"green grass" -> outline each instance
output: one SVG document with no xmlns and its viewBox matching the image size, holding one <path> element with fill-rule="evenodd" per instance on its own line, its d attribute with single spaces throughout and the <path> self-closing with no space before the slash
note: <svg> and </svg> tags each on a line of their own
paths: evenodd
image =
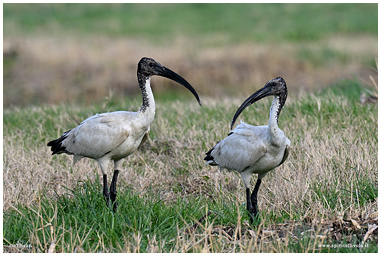
<svg viewBox="0 0 381 256">
<path fill-rule="evenodd" d="M 378 252 L 377 239 L 368 239 L 366 248 L 358 250 L 367 229 L 366 222 L 360 231 L 337 230 L 343 237 L 340 241 L 329 237 L 321 238 L 322 230 L 316 230 L 311 237 L 304 232 L 315 227 L 305 219 L 310 218 L 320 221 L 323 230 L 327 221 L 337 229 L 337 217 L 374 221 L 377 210 L 378 187 L 377 176 L 378 115 L 377 105 L 361 105 L 358 100 L 362 92 L 368 92 L 357 79 L 346 79 L 303 97 L 296 98 L 299 88 L 299 79 L 308 75 L 314 85 L 324 73 L 328 77 L 344 73 L 339 67 L 352 64 L 374 66 L 374 57 L 338 44 L 349 37 L 359 39 L 357 44 L 373 47 L 367 40 L 377 35 L 377 4 L 7 4 L 3 6 L 4 37 L 13 45 L 4 56 L 5 99 L 16 92 L 19 96 L 13 105 L 19 105 L 34 92 L 32 87 L 43 82 L 34 78 L 55 72 L 62 79 L 45 81 L 45 85 L 56 85 L 70 92 L 70 83 L 86 92 L 74 94 L 81 101 L 74 104 L 44 105 L 43 95 L 27 102 L 26 107 L 5 108 L 3 113 L 4 181 L 3 243 L 6 252 L 13 252 L 13 245 L 25 246 L 22 251 L 45 252 L 52 246 L 55 252 L 227 252 Z M 190 94 L 182 88 L 155 92 L 157 107 L 155 120 L 151 127 L 150 141 L 125 161 L 118 186 L 119 211 L 115 215 L 107 208 L 103 198 L 97 162 L 82 160 L 75 167 L 65 155 L 51 156 L 46 144 L 93 114 L 121 110 L 137 111 L 141 104 L 141 96 L 119 97 L 127 91 L 117 91 L 115 96 L 99 100 L 105 93 L 93 100 L 88 94 L 93 88 L 89 85 L 99 80 L 111 83 L 110 90 L 120 81 L 88 74 L 119 75 L 107 67 L 119 64 L 107 58 L 107 53 L 136 45 L 112 44 L 121 38 L 149 41 L 159 45 L 176 45 L 176 40 L 190 40 L 182 57 L 190 59 L 191 64 L 177 67 L 185 77 L 192 77 L 192 84 L 213 87 L 227 85 L 230 97 L 201 96 L 204 105 L 200 108 Z M 225 172 L 203 165 L 204 153 L 227 135 L 233 114 L 244 99 L 231 84 L 238 82 L 243 86 L 254 86 L 248 73 L 255 71 L 263 77 L 284 71 L 290 77 L 289 98 L 279 118 L 279 126 L 293 143 L 292 151 L 285 164 L 265 176 L 259 192 L 260 214 L 259 226 L 249 226 L 243 184 L 238 174 Z M 72 64 L 65 63 L 60 56 L 34 69 L 31 65 L 40 61 L 31 57 L 44 52 L 46 38 L 75 37 L 62 48 L 82 52 L 77 41 L 105 36 L 108 47 L 100 56 L 96 43 L 79 68 L 76 57 Z M 267 124 L 271 99 L 264 99 L 244 111 L 238 119 L 254 125 Z M 280 224 L 293 229 L 292 222 L 298 223 L 296 237 L 268 238 L 252 236 Z M 240 54 L 250 47 L 234 48 L 245 44 L 265 50 L 261 55 L 249 55 L 252 61 L 231 58 L 217 52 L 222 49 Z M 44 46 L 32 54 L 25 54 L 19 47 L 18 41 Z M 210 209 L 212 213 L 192 235 L 184 231 L 207 213 Z M 57 88 L 48 86 L 39 89 L 50 97 Z M 214 57 L 214 62 L 197 60 L 199 53 Z M 272 51 L 279 45 L 281 50 L 291 46 L 289 55 Z M 115 69 L 122 73 L 130 64 L 123 63 Z M 169 67 L 177 71 L 175 58 L 172 63 Z M 30 40 L 41 35 L 41 43 Z M 105 63 L 92 62 L 98 58 L 105 59 Z M 296 69 L 287 71 L 285 62 Z M 150 43 L 139 54 L 153 47 Z M 63 102 L 66 98 L 52 97 Z M 241 237 L 234 236 L 241 229 Z M 24 84 L 19 90 L 11 89 Z"/>
<path fill-rule="evenodd" d="M 179 35 L 190 37 L 196 35 L 200 38 L 223 35 L 222 42 L 258 41 L 262 42 L 277 41 L 292 41 L 315 40 L 335 33 L 344 34 L 369 33 L 377 36 L 377 4 L 207 4 L 202 4 L 4 4 L 4 35 L 12 34 L 17 27 L 23 33 L 55 33 L 55 31 L 65 31 L 78 34 L 101 34 L 118 37 L 123 36 L 143 38 L 158 42 L 169 42 Z M 221 43 L 221 38 L 213 40 L 213 44 Z"/>
<path fill-rule="evenodd" d="M 216 170 L 203 166 L 203 154 L 228 133 L 231 118 L 242 99 L 222 99 L 210 102 L 206 100 L 201 108 L 193 101 L 171 101 L 165 98 L 157 101 L 157 116 L 151 128 L 150 138 L 152 142 L 130 156 L 124 167 L 132 176 L 127 179 L 120 179 L 118 186 L 119 211 L 115 214 L 107 208 L 103 198 L 98 166 L 93 160 L 84 174 L 73 180 L 61 175 L 75 175 L 79 170 L 72 166 L 68 158 L 60 156 L 51 157 L 46 146 L 47 141 L 55 138 L 84 119 L 96 113 L 124 109 L 137 110 L 141 100 L 134 98 L 119 102 L 109 99 L 89 107 L 68 106 L 64 105 L 8 109 L 4 110 L 4 188 L 7 192 L 13 179 L 10 175 L 15 174 L 17 182 L 23 182 L 17 172 L 26 165 L 22 177 L 34 173 L 20 192 L 12 195 L 6 193 L 5 198 L 12 201 L 13 206 L 6 209 L 3 216 L 4 245 L 32 245 L 32 251 L 48 251 L 52 241 L 56 252 L 120 252 L 124 251 L 141 252 L 201 252 L 203 248 L 209 251 L 304 252 L 358 252 L 364 233 L 357 233 L 354 238 L 349 234 L 343 232 L 343 241 L 323 240 L 332 247 L 320 247 L 319 237 L 312 238 L 301 233 L 310 228 L 305 224 L 298 234 L 298 240 L 287 238 L 284 243 L 274 239 L 268 245 L 260 241 L 256 243 L 246 237 L 242 243 L 253 247 L 237 246 L 229 243 L 226 236 L 216 236 L 211 230 L 216 227 L 250 229 L 255 233 L 263 228 L 247 226 L 248 217 L 245 209 L 244 190 L 239 176 L 233 173 L 222 172 L 219 180 Z M 336 85 L 327 90 L 298 99 L 291 98 L 279 117 L 279 125 L 293 143 L 293 151 L 284 165 L 266 176 L 258 199 L 262 203 L 260 225 L 268 226 L 295 221 L 303 223 L 305 217 L 331 218 L 329 212 L 336 216 L 341 213 L 350 218 L 369 210 L 378 197 L 377 170 L 377 105 L 360 105 L 357 98 L 350 91 L 362 90 L 357 81 L 349 81 L 340 83 L 341 93 L 336 93 Z M 267 123 L 270 100 L 262 100 L 244 111 L 239 118 L 251 124 L 259 125 Z M 191 226 L 209 210 L 213 212 L 192 235 L 185 235 L 185 229 Z M 369 240 L 362 252 L 377 252 L 377 240 Z M 35 190 L 28 204 L 17 203 L 27 190 Z M 37 182 L 42 185 L 36 190 L 33 176 L 38 176 L 42 172 L 50 178 Z M 149 186 L 141 188 L 133 181 L 138 177 Z M 56 179 L 67 188 L 56 190 L 53 184 Z M 343 244 L 354 244 L 352 248 L 342 247 Z M 291 192 L 294 198 L 286 197 Z M 168 193 L 174 197 L 168 200 Z M 17 165 L 12 158 L 18 159 Z"/>
<path fill-rule="evenodd" d="M 138 250 L 145 253 L 151 238 L 155 237 L 160 241 L 166 241 L 159 250 L 170 252 L 174 250 L 178 229 L 185 229 L 186 225 L 202 217 L 205 213 L 205 209 L 212 209 L 216 213 L 214 217 L 216 223 L 234 223 L 237 213 L 233 204 L 227 204 L 220 201 L 217 207 L 215 202 L 202 197 L 198 198 L 187 197 L 187 201 L 180 198 L 174 203 L 167 206 L 159 194 L 155 194 L 148 190 L 143 197 L 127 189 L 118 194 L 118 211 L 115 215 L 107 206 L 103 197 L 99 177 L 94 182 L 87 180 L 79 181 L 74 189 L 69 189 L 65 195 L 48 198 L 44 195 L 44 191 L 40 192 L 39 204 L 29 207 L 18 206 L 17 210 L 10 210 L 4 214 L 4 236 L 10 244 L 15 244 L 19 241 L 31 241 L 32 236 L 34 241 L 41 241 L 57 239 L 57 251 L 63 251 L 68 250 L 67 246 L 71 244 L 73 235 L 78 235 L 80 238 L 81 250 L 99 252 L 100 242 L 106 245 L 110 251 L 115 252 L 121 250 L 117 247 L 127 242 L 134 242 L 129 239 L 135 235 L 141 234 L 141 240 Z M 36 251 L 47 251 L 46 245 L 42 245 L 37 242 L 34 246 Z M 52 224 L 55 230 L 53 235 L 50 230 L 52 226 L 46 223 Z M 240 209 L 241 214 L 244 209 Z"/>
<path fill-rule="evenodd" d="M 216 225 L 229 225 L 236 224 L 237 216 L 244 212 L 244 207 L 240 205 L 238 211 L 234 204 L 224 202 L 212 203 L 206 198 L 195 198 L 187 197 L 187 201 L 180 198 L 174 204 L 168 205 L 160 199 L 160 195 L 148 192 L 142 197 L 127 189 L 118 194 L 119 208 L 116 214 L 108 209 L 101 193 L 100 182 L 98 178 L 94 183 L 88 180 L 78 182 L 77 186 L 62 196 L 58 196 L 54 199 L 45 197 L 42 190 L 37 204 L 31 207 L 18 206 L 16 210 L 10 210 L 4 213 L 4 237 L 7 241 L 4 245 L 20 243 L 26 245 L 32 244 L 34 252 L 42 252 L 47 251 L 52 240 L 55 244 L 55 252 L 70 252 L 74 251 L 93 252 L 119 252 L 123 250 L 134 250 L 138 252 L 148 252 L 153 238 L 157 238 L 159 250 L 163 252 L 174 252 L 178 250 L 176 242 L 179 234 L 179 229 L 184 231 L 188 224 L 203 216 L 208 209 L 214 213 L 210 219 Z M 352 241 L 353 248 L 342 247 L 343 243 L 335 242 L 326 248 L 319 248 L 314 239 L 300 234 L 298 242 L 290 240 L 287 246 L 287 251 L 298 252 L 315 251 L 326 252 L 360 252 L 358 245 L 362 243 L 360 237 Z M 361 252 L 375 252 L 378 245 L 372 242 Z M 275 221 L 282 223 L 286 219 L 278 216 Z M 315 243 L 312 247 L 311 243 Z"/>
<path fill-rule="evenodd" d="M 369 92 L 362 87 L 360 82 L 355 80 L 343 80 L 345 81 L 340 81 L 332 86 L 323 89 L 320 93 L 321 95 L 325 95 L 329 96 L 331 92 L 335 95 L 339 96 L 343 96 L 347 98 L 352 101 L 357 101 L 362 92 L 365 92 L 369 96 Z"/>
</svg>

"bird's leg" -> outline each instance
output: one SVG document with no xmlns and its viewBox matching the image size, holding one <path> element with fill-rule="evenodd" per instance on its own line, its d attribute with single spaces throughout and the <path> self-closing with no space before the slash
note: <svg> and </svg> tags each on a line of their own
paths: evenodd
<svg viewBox="0 0 381 256">
<path fill-rule="evenodd" d="M 258 178 L 258 179 L 252 194 L 251 195 L 251 206 L 252 206 L 251 210 L 249 210 L 251 216 L 250 217 L 251 223 L 253 223 L 254 218 L 257 218 L 258 216 L 257 196 L 259 188 L 261 183 L 261 179 Z M 248 200 L 249 202 L 249 199 Z"/>
<path fill-rule="evenodd" d="M 250 223 L 252 223 L 252 209 L 253 209 L 252 205 L 251 196 L 250 189 L 248 188 L 246 188 L 247 205 L 247 209 L 249 213 Z"/>
<path fill-rule="evenodd" d="M 103 177 L 103 194 L 105 198 L 107 205 L 109 205 L 109 201 L 110 195 L 108 190 L 107 181 L 107 174 L 104 174 Z"/>
<path fill-rule="evenodd" d="M 116 212 L 117 210 L 116 193 L 117 195 L 116 187 L 117 179 L 119 171 L 118 170 L 114 170 L 114 173 L 110 187 L 110 194 L 111 202 L 113 206 L 113 211 Z"/>
</svg>

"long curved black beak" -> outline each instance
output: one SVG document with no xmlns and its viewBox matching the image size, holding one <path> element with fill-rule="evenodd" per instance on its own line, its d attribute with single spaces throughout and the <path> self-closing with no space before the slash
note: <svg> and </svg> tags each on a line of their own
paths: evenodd
<svg viewBox="0 0 381 256">
<path fill-rule="evenodd" d="M 157 71 L 157 75 L 168 78 L 182 85 L 188 89 L 190 91 L 191 91 L 197 100 L 200 106 L 202 106 L 201 101 L 195 89 L 183 78 L 179 75 L 173 71 L 163 66 L 162 66 L 155 71 Z"/>
<path fill-rule="evenodd" d="M 243 110 L 247 107 L 259 100 L 265 97 L 272 95 L 272 91 L 270 87 L 266 86 L 264 86 L 264 87 L 260 89 L 246 99 L 237 110 L 232 120 L 231 125 L 231 129 L 233 129 L 233 126 L 236 120 Z"/>
</svg>

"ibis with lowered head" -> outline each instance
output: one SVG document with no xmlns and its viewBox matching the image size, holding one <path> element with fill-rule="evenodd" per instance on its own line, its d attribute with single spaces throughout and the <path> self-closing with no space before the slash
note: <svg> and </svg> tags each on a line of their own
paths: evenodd
<svg viewBox="0 0 381 256">
<path fill-rule="evenodd" d="M 74 164 L 83 157 L 85 157 L 97 160 L 103 175 L 103 195 L 109 205 L 110 198 L 114 213 L 117 209 L 116 194 L 116 186 L 118 175 L 123 163 L 123 159 L 134 152 L 146 139 L 155 116 L 155 103 L 150 84 L 150 78 L 155 75 L 168 78 L 186 87 L 196 98 L 201 106 L 200 98 L 194 88 L 182 77 L 153 59 L 145 57 L 139 61 L 137 71 L 137 78 L 142 94 L 143 102 L 138 112 L 121 111 L 97 114 L 88 118 L 76 127 L 62 134 L 60 138 L 50 141 L 47 145 L 51 147 L 52 155 L 56 154 L 65 153 L 74 156 L 73 159 Z M 107 184 L 107 169 L 112 160 L 114 164 L 114 171 L 109 191 Z"/>
<path fill-rule="evenodd" d="M 246 191 L 247 209 L 249 213 L 250 222 L 253 223 L 254 219 L 258 217 L 257 194 L 263 177 L 270 171 L 284 163 L 289 154 L 291 142 L 285 135 L 283 131 L 278 128 L 278 118 L 287 98 L 287 89 L 286 84 L 283 78 L 278 77 L 268 81 L 263 88 L 257 91 L 245 100 L 235 113 L 231 123 L 231 130 L 235 122 L 238 117 L 244 109 L 262 98 L 273 95 L 274 97 L 270 110 L 269 124 L 261 126 L 254 126 L 241 122 L 235 129 L 230 132 L 226 138 L 219 142 L 210 150 L 206 153 L 205 162 L 213 166 L 220 166 L 221 169 L 234 170 L 241 174 Z M 252 194 L 250 191 L 250 181 L 253 174 L 258 173 L 258 178 Z"/>
</svg>

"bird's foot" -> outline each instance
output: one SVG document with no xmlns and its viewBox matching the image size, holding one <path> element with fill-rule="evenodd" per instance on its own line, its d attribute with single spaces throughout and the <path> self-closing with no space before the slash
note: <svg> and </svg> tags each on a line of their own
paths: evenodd
<svg viewBox="0 0 381 256">
<path fill-rule="evenodd" d="M 252 225 L 258 225 L 258 224 L 260 220 L 260 216 L 258 212 L 258 210 L 253 207 L 254 208 L 252 208 L 248 210 L 249 214 L 249 218 L 251 226 Z"/>
<path fill-rule="evenodd" d="M 111 202 L 111 204 L 113 208 L 113 212 L 116 212 L 117 210 L 116 194 L 118 193 L 114 192 L 116 193 L 111 192 L 110 196 Z"/>
<path fill-rule="evenodd" d="M 103 193 L 106 203 L 107 206 L 111 206 L 109 205 L 110 201 L 110 195 L 108 191 L 104 191 Z"/>
</svg>

